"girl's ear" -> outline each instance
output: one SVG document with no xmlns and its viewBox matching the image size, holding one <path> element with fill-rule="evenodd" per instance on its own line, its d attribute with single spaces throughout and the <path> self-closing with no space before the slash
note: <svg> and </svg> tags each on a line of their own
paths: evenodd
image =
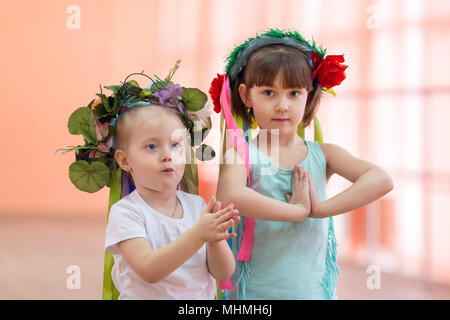
<svg viewBox="0 0 450 320">
<path fill-rule="evenodd" d="M 252 106 L 251 107 L 251 102 L 249 98 L 248 97 L 249 91 L 244 83 L 241 83 L 239 86 L 238 91 L 239 89 L 239 94 L 242 100 L 246 107 L 250 109 Z"/>
<path fill-rule="evenodd" d="M 130 172 L 131 170 L 131 166 L 129 165 L 127 157 L 124 151 L 120 149 L 119 149 L 115 151 L 115 158 L 117 162 L 121 169 L 127 172 Z"/>
</svg>

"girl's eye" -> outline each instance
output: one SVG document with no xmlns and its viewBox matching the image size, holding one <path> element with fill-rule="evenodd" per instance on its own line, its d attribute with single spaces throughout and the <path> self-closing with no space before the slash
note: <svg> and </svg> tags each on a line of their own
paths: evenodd
<svg viewBox="0 0 450 320">
<path fill-rule="evenodd" d="M 274 94 L 275 93 L 271 90 L 264 90 L 264 93 L 263 94 L 267 96 L 273 96 Z"/>
<path fill-rule="evenodd" d="M 301 95 L 302 93 L 302 91 L 294 90 L 296 91 L 293 91 L 289 94 L 293 97 L 297 97 Z"/>
<path fill-rule="evenodd" d="M 149 150 L 152 151 L 156 150 L 157 148 L 155 144 L 149 144 L 148 147 Z"/>
<path fill-rule="evenodd" d="M 180 146 L 180 143 L 176 142 L 178 143 L 175 143 L 171 146 L 174 148 L 176 148 Z"/>
</svg>

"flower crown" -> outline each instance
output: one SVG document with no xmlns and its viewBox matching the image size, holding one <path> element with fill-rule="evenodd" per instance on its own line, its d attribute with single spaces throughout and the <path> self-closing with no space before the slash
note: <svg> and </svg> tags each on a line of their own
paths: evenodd
<svg viewBox="0 0 450 320">
<path fill-rule="evenodd" d="M 330 55 L 326 56 L 326 50 L 319 46 L 313 41 L 307 41 L 296 31 L 282 31 L 278 29 L 272 29 L 260 35 L 257 34 L 254 38 L 250 38 L 240 45 L 236 47 L 226 59 L 227 63 L 225 70 L 225 74 L 229 76 L 231 86 L 235 80 L 238 74 L 245 68 L 252 53 L 263 47 L 276 44 L 281 44 L 293 47 L 302 50 L 308 57 L 308 63 L 313 71 L 312 78 L 317 81 L 323 92 L 327 92 L 336 95 L 332 87 L 339 85 L 346 78 L 345 71 L 348 66 L 341 64 L 345 61 L 343 55 Z M 217 74 L 217 77 L 213 80 L 209 91 L 214 105 L 214 111 L 219 113 L 221 109 L 220 104 L 220 94 L 224 79 L 224 75 Z"/>
<path fill-rule="evenodd" d="M 174 84 L 171 80 L 181 61 L 179 59 L 169 72 L 168 76 L 162 79 L 155 75 L 155 80 L 142 72 L 129 74 L 120 85 L 105 86 L 104 88 L 112 91 L 112 95 L 106 97 L 100 85 L 100 93 L 96 94 L 98 98 L 91 101 L 87 107 L 80 107 L 71 114 L 68 121 L 68 131 L 74 135 L 82 135 L 84 139 L 84 145 L 65 147 L 58 150 L 64 154 L 70 151 L 75 151 L 76 159 L 69 167 L 69 176 L 73 184 L 80 190 L 92 193 L 97 191 L 106 186 L 110 187 L 111 171 L 116 168 L 117 164 L 114 160 L 114 138 L 116 121 L 120 114 L 127 109 L 136 105 L 148 104 L 164 106 L 175 110 L 181 114 L 182 121 L 190 133 L 191 147 L 198 147 L 194 155 L 201 160 L 209 160 L 215 157 L 214 151 L 211 147 L 202 143 L 211 128 L 211 120 L 207 95 L 199 89 L 182 87 L 178 84 Z M 140 75 L 151 80 L 151 85 L 146 88 L 141 88 L 135 80 L 128 80 L 131 76 Z"/>
</svg>

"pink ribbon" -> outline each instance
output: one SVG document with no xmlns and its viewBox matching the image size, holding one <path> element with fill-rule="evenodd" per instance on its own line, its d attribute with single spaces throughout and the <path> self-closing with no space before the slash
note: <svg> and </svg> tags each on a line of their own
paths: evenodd
<svg viewBox="0 0 450 320">
<path fill-rule="evenodd" d="M 232 282 L 230 277 L 229 279 L 228 279 L 224 281 L 219 281 L 219 286 L 221 290 L 236 290 L 236 287 L 232 285 Z"/>
<path fill-rule="evenodd" d="M 250 175 L 249 152 L 249 147 L 242 131 L 237 124 L 231 112 L 230 93 L 229 79 L 228 75 L 225 75 L 224 81 L 221 92 L 220 99 L 221 109 L 225 120 L 227 132 L 232 134 L 232 140 L 240 157 L 244 160 L 247 172 L 248 183 L 250 186 Z M 241 261 L 247 261 L 250 259 L 254 238 L 254 218 L 245 217 L 245 222 L 242 242 L 239 251 L 237 259 Z M 231 146 L 231 139 L 225 135 L 227 142 L 227 151 Z"/>
</svg>

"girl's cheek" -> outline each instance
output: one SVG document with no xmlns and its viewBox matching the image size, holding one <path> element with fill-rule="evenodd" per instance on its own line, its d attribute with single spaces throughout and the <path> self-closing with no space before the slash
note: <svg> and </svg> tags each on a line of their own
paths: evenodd
<svg viewBox="0 0 450 320">
<path fill-rule="evenodd" d="M 177 176 L 181 179 L 183 177 L 185 170 L 185 165 L 178 165 L 176 166 Z"/>
<path fill-rule="evenodd" d="M 186 158 L 186 153 L 184 150 L 180 150 L 180 151 L 173 152 L 172 157 L 172 159 L 175 165 L 180 165 L 184 167 L 185 164 L 187 159 Z"/>
</svg>

